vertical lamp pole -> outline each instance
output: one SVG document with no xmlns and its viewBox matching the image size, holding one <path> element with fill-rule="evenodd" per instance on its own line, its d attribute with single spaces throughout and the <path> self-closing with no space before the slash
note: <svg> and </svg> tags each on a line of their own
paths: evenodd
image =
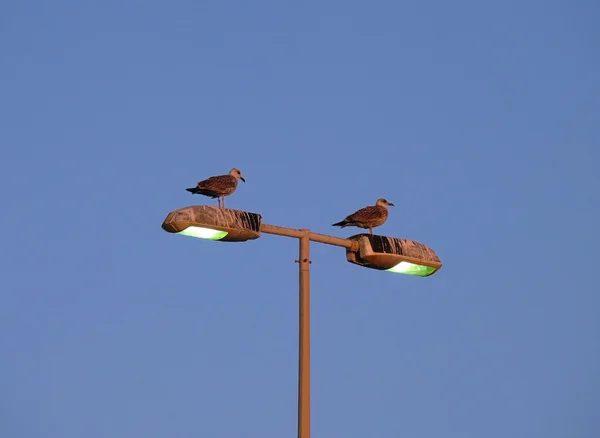
<svg viewBox="0 0 600 438">
<path fill-rule="evenodd" d="M 311 232 L 307 229 L 294 229 L 261 223 L 261 233 L 277 235 L 299 239 L 299 286 L 299 360 L 298 383 L 298 438 L 310 438 L 310 273 L 309 268 L 310 262 L 310 241 L 322 243 L 358 251 L 358 242 L 326 235 Z"/>
<path fill-rule="evenodd" d="M 310 232 L 306 229 L 301 229 L 303 234 L 299 241 L 300 247 L 298 264 L 299 262 L 299 370 L 298 393 L 298 438 L 310 438 L 310 270 L 309 272 L 310 258 L 309 250 L 310 244 Z"/>
</svg>

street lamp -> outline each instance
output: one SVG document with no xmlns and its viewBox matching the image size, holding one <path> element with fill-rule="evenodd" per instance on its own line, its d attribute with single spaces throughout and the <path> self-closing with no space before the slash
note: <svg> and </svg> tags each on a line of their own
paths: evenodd
<svg viewBox="0 0 600 438">
<path fill-rule="evenodd" d="M 243 211 L 210 206 L 191 206 L 170 212 L 161 226 L 166 232 L 213 240 L 240 242 L 257 238 L 263 233 L 299 239 L 299 257 L 296 261 L 299 265 L 299 356 L 298 389 L 298 438 L 310 438 L 310 270 L 310 241 L 322 243 L 345 248 L 348 262 L 374 269 L 420 276 L 429 276 L 441 269 L 441 262 L 433 250 L 417 242 L 378 235 L 360 234 L 344 239 L 311 232 L 307 229 L 296 229 L 264 224 L 260 215 Z"/>
<path fill-rule="evenodd" d="M 261 216 L 257 214 L 243 211 L 201 205 L 182 208 L 169 213 L 161 226 L 166 232 L 213 240 L 219 240 L 227 242 L 239 242 L 256 239 L 260 236 Z"/>
<path fill-rule="evenodd" d="M 365 234 L 357 234 L 347 239 L 359 242 L 359 251 L 347 250 L 347 261 L 362 266 L 385 271 L 423 277 L 432 275 L 440 269 L 442 265 L 438 257 L 432 249 L 418 242 L 410 240 L 384 236 Z"/>
</svg>

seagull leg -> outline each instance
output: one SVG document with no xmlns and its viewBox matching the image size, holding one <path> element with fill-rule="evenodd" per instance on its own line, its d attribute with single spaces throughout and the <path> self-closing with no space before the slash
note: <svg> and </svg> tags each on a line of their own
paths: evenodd
<svg viewBox="0 0 600 438">
<path fill-rule="evenodd" d="M 221 201 L 220 203 L 221 200 L 219 196 L 218 198 L 218 205 L 220 209 L 221 205 Z"/>
<path fill-rule="evenodd" d="M 222 199 L 222 203 L 224 209 L 225 207 L 225 198 L 223 195 Z"/>
<path fill-rule="evenodd" d="M 372 226 L 369 226 L 370 233 L 371 237 L 373 234 L 372 230 Z"/>
</svg>

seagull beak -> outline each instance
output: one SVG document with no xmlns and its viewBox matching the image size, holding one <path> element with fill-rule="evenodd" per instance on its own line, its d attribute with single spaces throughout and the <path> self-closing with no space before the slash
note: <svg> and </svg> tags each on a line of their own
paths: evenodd
<svg viewBox="0 0 600 438">
<path fill-rule="evenodd" d="M 394 204 L 390 202 L 388 202 L 389 207 L 390 206 L 394 206 Z"/>
<path fill-rule="evenodd" d="M 244 177 L 241 177 L 240 175 L 240 178 L 244 183 L 245 181 Z"/>
</svg>

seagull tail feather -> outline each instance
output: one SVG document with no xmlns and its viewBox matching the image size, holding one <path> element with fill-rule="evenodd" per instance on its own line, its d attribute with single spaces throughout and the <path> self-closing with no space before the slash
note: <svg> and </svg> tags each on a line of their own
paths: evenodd
<svg viewBox="0 0 600 438">
<path fill-rule="evenodd" d="M 332 226 L 338 226 L 342 228 L 343 228 L 349 225 L 347 221 L 345 220 L 332 224 Z"/>
<path fill-rule="evenodd" d="M 200 194 L 209 197 L 213 198 L 217 198 L 219 195 L 212 191 L 204 189 L 202 189 L 198 187 L 194 187 L 190 188 L 186 188 L 186 191 L 190 192 L 193 194 Z"/>
</svg>

